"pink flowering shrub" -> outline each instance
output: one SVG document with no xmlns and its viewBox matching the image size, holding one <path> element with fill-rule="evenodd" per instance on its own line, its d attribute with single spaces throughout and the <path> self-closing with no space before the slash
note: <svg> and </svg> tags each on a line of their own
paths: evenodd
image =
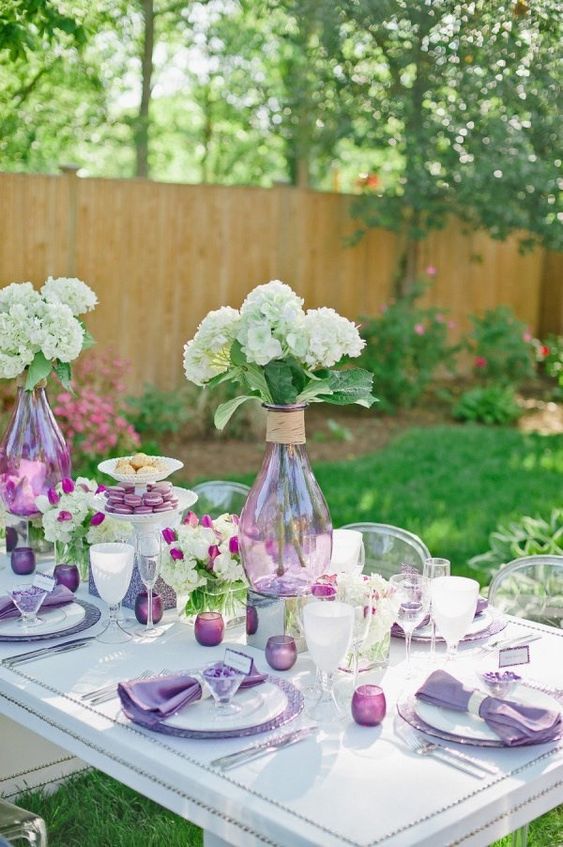
<svg viewBox="0 0 563 847">
<path fill-rule="evenodd" d="M 53 409 L 56 418 L 71 449 L 74 467 L 88 466 L 108 456 L 127 454 L 140 445 L 140 437 L 125 416 L 126 410 L 124 377 L 129 367 L 127 362 L 109 352 L 90 352 L 79 362 L 74 374 L 74 394 L 63 390 L 54 398 Z"/>
</svg>

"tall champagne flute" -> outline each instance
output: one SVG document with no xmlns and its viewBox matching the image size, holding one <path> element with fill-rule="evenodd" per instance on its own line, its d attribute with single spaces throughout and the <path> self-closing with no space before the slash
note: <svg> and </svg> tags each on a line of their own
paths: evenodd
<svg viewBox="0 0 563 847">
<path fill-rule="evenodd" d="M 414 629 L 421 623 L 428 613 L 430 602 L 430 581 L 425 577 L 417 572 L 405 572 L 391 576 L 390 582 L 399 602 L 399 606 L 397 614 L 397 621 L 404 631 L 405 639 L 405 653 L 407 668 L 407 678 L 412 677 L 411 658 L 411 642 Z"/>
<path fill-rule="evenodd" d="M 479 583 L 475 580 L 463 577 L 451 576 L 444 576 L 432 580 L 431 589 L 433 614 L 437 629 L 446 642 L 447 646 L 447 661 L 455 659 L 459 642 L 466 633 L 474 618 L 479 594 Z"/>
<path fill-rule="evenodd" d="M 144 637 L 156 637 L 162 634 L 162 630 L 155 629 L 153 619 L 153 590 L 160 573 L 162 552 L 162 536 L 160 531 L 138 535 L 136 541 L 136 560 L 142 582 L 147 590 L 147 621 L 141 632 Z"/>
<path fill-rule="evenodd" d="M 341 720 L 344 713 L 336 700 L 334 692 L 334 675 L 349 649 L 352 641 L 354 618 L 353 608 L 348 604 L 338 601 L 332 602 L 311 602 L 303 608 L 304 631 L 308 649 L 320 672 L 320 688 L 317 693 L 317 698 L 311 705 L 308 710 L 312 717 L 322 723 L 329 723 Z"/>
<path fill-rule="evenodd" d="M 109 605 L 109 619 L 104 629 L 96 638 L 103 643 L 116 644 L 129 640 L 132 636 L 125 631 L 118 621 L 119 606 L 126 593 L 132 575 L 135 549 L 132 545 L 124 543 L 101 543 L 90 546 L 90 559 L 93 578 L 100 597 Z"/>
<path fill-rule="evenodd" d="M 450 576 L 451 572 L 451 564 L 449 559 L 432 557 L 426 559 L 424 563 L 423 575 L 430 580 L 441 577 Z M 430 656 L 430 662 L 433 663 L 435 657 L 436 639 L 436 625 L 432 610 L 432 602 L 430 609 L 431 619 L 431 633 Z"/>
<path fill-rule="evenodd" d="M 354 616 L 350 654 L 353 691 L 356 688 L 359 670 L 359 652 L 368 635 L 372 620 L 374 600 L 374 592 L 367 580 L 361 584 L 355 581 L 345 582 L 340 596 L 343 601 L 352 607 Z"/>
</svg>

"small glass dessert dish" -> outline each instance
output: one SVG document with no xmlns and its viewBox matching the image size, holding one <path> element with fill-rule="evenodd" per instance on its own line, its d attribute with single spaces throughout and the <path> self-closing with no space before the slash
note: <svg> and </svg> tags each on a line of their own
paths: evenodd
<svg viewBox="0 0 563 847">
<path fill-rule="evenodd" d="M 221 662 L 210 664 L 205 668 L 202 673 L 203 678 L 209 689 L 215 701 L 215 713 L 217 718 L 233 715 L 240 711 L 240 706 L 232 703 L 232 699 L 238 690 L 245 677 L 244 673 Z"/>
<path fill-rule="evenodd" d="M 48 593 L 47 591 L 36 586 L 28 584 L 23 585 L 19 585 L 9 590 L 9 594 L 13 602 L 21 615 L 20 623 L 23 627 L 28 628 L 36 626 L 42 622 L 37 616 L 38 611 Z"/>
<path fill-rule="evenodd" d="M 493 696 L 501 698 L 509 697 L 518 683 L 522 679 L 519 675 L 509 670 L 499 671 L 488 670 L 479 673 L 480 678 L 488 690 Z"/>
</svg>

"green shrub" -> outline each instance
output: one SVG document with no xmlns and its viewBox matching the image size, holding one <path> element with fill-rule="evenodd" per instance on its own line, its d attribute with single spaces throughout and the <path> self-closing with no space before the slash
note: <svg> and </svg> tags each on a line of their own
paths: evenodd
<svg viewBox="0 0 563 847">
<path fill-rule="evenodd" d="M 453 358 L 459 348 L 448 345 L 448 326 L 444 311 L 434 308 L 422 308 L 416 304 L 424 290 L 424 285 L 418 285 L 407 295 L 385 307 L 380 317 L 361 320 L 361 335 L 367 341 L 359 364 L 374 374 L 374 389 L 380 401 L 379 408 L 390 411 L 397 407 L 409 407 L 414 405 L 431 382 L 438 368 L 444 365 L 452 369 Z"/>
<path fill-rule="evenodd" d="M 563 509 L 553 509 L 548 518 L 526 516 L 505 526 L 499 525 L 496 531 L 491 534 L 489 538 L 490 550 L 484 554 L 478 555 L 469 560 L 469 565 L 475 568 L 493 570 L 514 559 L 531 555 L 563 555 Z"/>
<path fill-rule="evenodd" d="M 466 342 L 474 357 L 473 366 L 475 377 L 482 381 L 499 383 L 516 386 L 526 379 L 533 377 L 535 373 L 535 357 L 534 340 L 525 324 L 517 319 L 507 306 L 500 306 L 487 312 L 482 316 L 472 316 L 473 329 L 469 334 Z"/>
<path fill-rule="evenodd" d="M 537 342 L 536 347 L 536 359 L 542 364 L 544 372 L 551 378 L 557 381 L 556 398 L 560 399 L 563 398 L 563 336 L 549 335 L 544 343 Z"/>
<path fill-rule="evenodd" d="M 510 386 L 496 385 L 488 386 L 478 386 L 463 393 L 453 409 L 453 417 L 459 420 L 497 425 L 509 424 L 514 422 L 523 412 L 517 402 L 514 391 Z"/>
<path fill-rule="evenodd" d="M 127 401 L 129 409 L 127 417 L 137 431 L 142 435 L 150 433 L 155 436 L 178 432 L 191 416 L 189 391 L 187 386 L 173 391 L 163 391 L 150 384 L 146 384 L 141 396 L 130 396 Z"/>
</svg>

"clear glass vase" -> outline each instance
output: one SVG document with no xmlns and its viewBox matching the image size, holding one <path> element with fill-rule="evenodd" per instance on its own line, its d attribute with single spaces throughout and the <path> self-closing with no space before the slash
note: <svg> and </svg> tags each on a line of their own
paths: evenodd
<svg viewBox="0 0 563 847">
<path fill-rule="evenodd" d="M 71 474 L 71 462 L 70 453 L 50 407 L 43 383 L 29 391 L 19 386 L 16 404 L 6 431 L 0 443 L 0 496 L 7 511 L 14 515 L 28 518 L 39 514 L 34 499 Z"/>
<path fill-rule="evenodd" d="M 287 406 L 267 406 L 267 445 L 262 467 L 251 489 L 242 512 L 239 525 L 239 541 L 242 563 L 250 585 L 257 592 L 268 596 L 289 597 L 307 594 L 316 579 L 328 570 L 332 549 L 332 523 L 325 499 L 311 469 L 305 444 L 304 415 L 305 404 Z"/>
<path fill-rule="evenodd" d="M 54 548 L 55 550 L 55 560 L 56 564 L 75 564 L 78 568 L 81 582 L 87 581 L 89 577 L 89 545 L 81 538 L 67 543 L 59 542 L 55 542 Z"/>
<path fill-rule="evenodd" d="M 247 586 L 242 582 L 227 582 L 210 578 L 205 585 L 198 588 L 183 599 L 183 610 L 179 613 L 184 615 L 187 623 L 194 623 L 197 615 L 201 612 L 213 611 L 220 612 L 226 625 L 233 625 L 244 620 L 246 612 L 246 606 Z"/>
</svg>

